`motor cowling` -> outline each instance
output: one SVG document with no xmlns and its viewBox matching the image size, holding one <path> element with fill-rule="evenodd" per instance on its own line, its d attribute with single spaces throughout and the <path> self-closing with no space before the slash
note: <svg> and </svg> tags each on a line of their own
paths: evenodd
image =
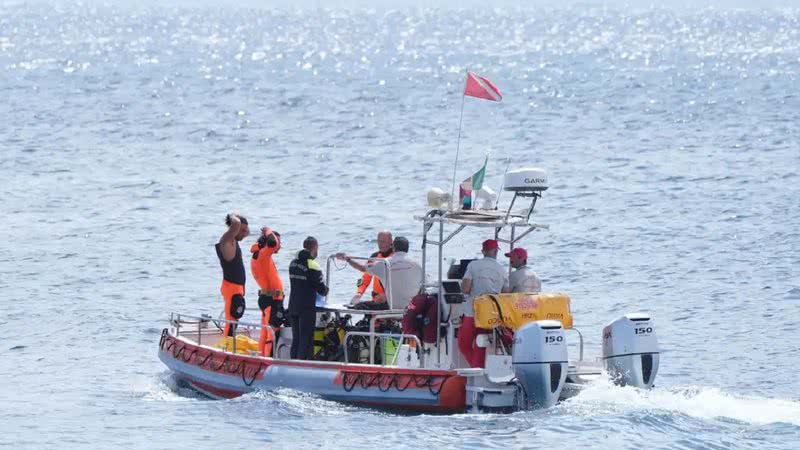
<svg viewBox="0 0 800 450">
<path fill-rule="evenodd" d="M 627 385 L 644 388 L 651 388 L 658 370 L 660 353 L 654 325 L 649 315 L 641 313 L 631 313 L 617 319 L 606 326 L 603 331 L 603 357 L 605 368 L 615 383 L 623 386 Z"/>
<path fill-rule="evenodd" d="M 527 396 L 527 402 L 529 406 L 546 408 L 554 405 L 558 400 L 567 375 L 568 365 L 568 354 L 564 331 L 560 322 L 552 320 L 545 320 L 528 323 L 515 332 L 513 348 L 512 363 L 513 369 L 519 383 L 524 389 Z"/>
</svg>

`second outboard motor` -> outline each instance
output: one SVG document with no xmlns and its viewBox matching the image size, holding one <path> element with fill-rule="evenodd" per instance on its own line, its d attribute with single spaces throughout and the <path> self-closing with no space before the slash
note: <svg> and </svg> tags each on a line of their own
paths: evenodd
<svg viewBox="0 0 800 450">
<path fill-rule="evenodd" d="M 566 341 L 561 323 L 553 320 L 544 320 L 529 323 L 519 329 L 515 334 L 512 359 L 512 366 L 518 381 L 524 389 L 527 396 L 528 405 L 545 408 L 552 406 L 557 402 L 566 379 L 568 366 L 568 358 Z"/>
<path fill-rule="evenodd" d="M 659 349 L 654 326 L 648 314 L 632 313 L 615 320 L 605 327 L 603 331 L 603 355 L 604 365 L 615 383 L 623 386 L 628 385 L 643 388 L 648 388 L 652 387 L 659 365 Z"/>
</svg>

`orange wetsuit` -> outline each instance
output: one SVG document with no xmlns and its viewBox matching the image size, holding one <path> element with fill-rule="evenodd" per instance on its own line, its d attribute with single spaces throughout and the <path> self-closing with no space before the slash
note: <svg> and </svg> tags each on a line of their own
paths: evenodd
<svg viewBox="0 0 800 450">
<path fill-rule="evenodd" d="M 283 304 L 284 294 L 282 282 L 272 257 L 280 248 L 280 235 L 268 227 L 258 242 L 252 245 L 250 250 L 252 254 L 251 271 L 259 286 L 259 306 L 262 312 L 261 322 L 262 327 L 259 339 L 259 353 L 264 356 L 271 356 L 275 334 L 271 327 L 280 328 L 283 321 Z"/>
</svg>

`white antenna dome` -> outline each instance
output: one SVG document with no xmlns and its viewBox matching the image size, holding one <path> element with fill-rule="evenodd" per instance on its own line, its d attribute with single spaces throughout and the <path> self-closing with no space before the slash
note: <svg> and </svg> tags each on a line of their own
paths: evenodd
<svg viewBox="0 0 800 450">
<path fill-rule="evenodd" d="M 523 168 L 506 172 L 504 182 L 504 190 L 508 191 L 523 192 L 540 192 L 548 189 L 548 180 L 546 170 L 538 168 Z"/>
</svg>

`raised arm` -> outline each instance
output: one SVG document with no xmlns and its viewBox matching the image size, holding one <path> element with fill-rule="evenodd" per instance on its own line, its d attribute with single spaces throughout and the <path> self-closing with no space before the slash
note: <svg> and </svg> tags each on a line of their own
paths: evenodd
<svg viewBox="0 0 800 450">
<path fill-rule="evenodd" d="M 224 260 L 229 261 L 233 260 L 236 254 L 235 239 L 239 233 L 242 225 L 239 216 L 235 214 L 229 214 L 226 218 L 226 222 L 229 222 L 228 230 L 222 235 L 219 241 L 221 252 Z"/>
<path fill-rule="evenodd" d="M 373 276 L 377 276 L 382 282 L 386 282 L 387 274 L 388 264 L 386 259 L 381 259 L 373 261 L 365 267 L 365 274 L 370 274 Z"/>
<path fill-rule="evenodd" d="M 361 272 L 366 272 L 367 270 L 366 266 L 355 261 L 348 257 L 346 260 L 349 265 L 357 270 Z"/>
<path fill-rule="evenodd" d="M 346 261 L 350 266 L 361 272 L 367 272 L 367 267 L 354 260 L 345 253 L 340 252 L 335 255 L 337 259 Z"/>
</svg>

